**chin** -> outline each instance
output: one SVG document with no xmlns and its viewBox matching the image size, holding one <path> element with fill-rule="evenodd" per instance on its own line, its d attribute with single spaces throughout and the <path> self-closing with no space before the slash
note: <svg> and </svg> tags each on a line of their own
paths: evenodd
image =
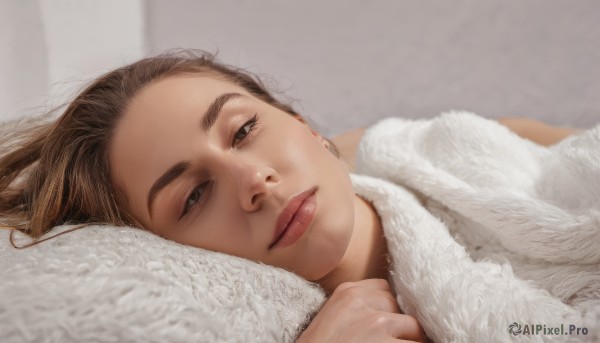
<svg viewBox="0 0 600 343">
<path fill-rule="evenodd" d="M 304 253 L 304 260 L 300 262 L 304 268 L 301 274 L 304 278 L 310 281 L 315 281 L 325 278 L 340 265 L 348 249 L 354 231 L 355 219 L 355 195 L 349 174 L 345 173 L 342 175 L 337 172 L 334 178 L 332 174 L 323 184 L 327 186 L 321 188 L 321 193 L 317 200 L 318 206 L 317 223 L 307 241 L 309 249 Z"/>
<path fill-rule="evenodd" d="M 336 223 L 320 234 L 313 244 L 311 251 L 307 257 L 307 265 L 311 266 L 307 271 L 305 277 L 309 280 L 318 280 L 323 278 L 336 269 L 341 263 L 348 250 L 353 232 L 354 224 L 353 216 L 351 221 L 343 220 L 344 218 Z"/>
</svg>

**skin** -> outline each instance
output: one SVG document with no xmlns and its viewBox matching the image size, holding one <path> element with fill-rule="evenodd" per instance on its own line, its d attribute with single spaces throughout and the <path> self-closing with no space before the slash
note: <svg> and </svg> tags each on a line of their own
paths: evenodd
<svg viewBox="0 0 600 343">
<path fill-rule="evenodd" d="M 142 90 L 132 101 L 117 125 L 109 152 L 112 181 L 124 192 L 126 205 L 139 226 L 173 241 L 258 261 L 294 272 L 308 280 L 318 282 L 330 293 L 342 282 L 374 278 L 387 278 L 387 263 L 385 245 L 379 220 L 373 207 L 353 192 L 347 164 L 332 154 L 322 136 L 310 128 L 304 121 L 259 100 L 237 85 L 210 75 L 184 74 L 157 81 Z M 316 186 L 317 212 L 306 232 L 292 246 L 270 248 L 278 216 L 292 196 Z M 180 161 L 188 161 L 189 168 L 156 194 L 151 216 L 147 206 L 148 192 L 157 179 L 171 167 Z M 211 104 L 222 94 L 239 93 L 226 102 L 212 128 L 207 132 L 201 128 L 200 122 Z M 180 219 L 184 206 L 195 204 L 191 210 Z"/>
</svg>

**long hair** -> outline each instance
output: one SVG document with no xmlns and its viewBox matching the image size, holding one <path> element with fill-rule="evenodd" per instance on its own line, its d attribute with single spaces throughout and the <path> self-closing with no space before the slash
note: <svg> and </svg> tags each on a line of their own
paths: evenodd
<svg viewBox="0 0 600 343">
<path fill-rule="evenodd" d="M 133 219 L 122 202 L 125 197 L 111 180 L 108 153 L 114 130 L 120 118 L 133 98 L 146 86 L 164 78 L 184 73 L 195 73 L 218 77 L 240 86 L 257 98 L 294 116 L 300 116 L 290 105 L 282 103 L 269 93 L 257 77 L 241 69 L 225 65 L 217 61 L 212 54 L 194 50 L 185 50 L 147 58 L 104 74 L 95 80 L 68 104 L 63 114 L 56 120 L 40 124 L 31 130 L 19 133 L 19 142 L 0 158 L 0 222 L 37 239 L 57 225 L 70 224 L 101 223 L 119 226 L 135 226 Z M 332 152 L 337 155 L 334 144 L 330 144 Z"/>
</svg>

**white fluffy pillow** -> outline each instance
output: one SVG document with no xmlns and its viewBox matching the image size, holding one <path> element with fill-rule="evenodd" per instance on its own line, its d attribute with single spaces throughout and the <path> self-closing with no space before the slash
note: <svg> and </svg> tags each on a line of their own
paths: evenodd
<svg viewBox="0 0 600 343">
<path fill-rule="evenodd" d="M 324 290 L 285 270 L 222 254 L 182 245 L 135 228 L 91 226 L 64 235 L 23 250 L 16 250 L 8 244 L 8 230 L 0 230 L 0 335 L 2 342 L 133 342 L 293 342 L 299 332 L 325 299 Z M 22 233 L 14 233 L 20 243 L 24 242 Z"/>
</svg>

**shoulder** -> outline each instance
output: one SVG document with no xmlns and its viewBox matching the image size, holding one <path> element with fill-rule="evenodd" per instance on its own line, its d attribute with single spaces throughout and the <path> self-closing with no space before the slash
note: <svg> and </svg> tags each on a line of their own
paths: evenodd
<svg viewBox="0 0 600 343">
<path fill-rule="evenodd" d="M 498 119 L 499 123 L 505 126 L 518 135 L 542 145 L 548 146 L 557 143 L 568 136 L 574 134 L 581 132 L 581 130 L 569 128 L 552 126 L 537 120 L 527 118 L 515 117 L 503 117 Z"/>
<path fill-rule="evenodd" d="M 357 128 L 359 129 L 354 129 L 334 137 L 331 140 L 335 145 L 339 151 L 340 159 L 345 162 L 348 167 L 350 172 L 354 171 L 356 151 L 359 143 L 366 129 L 364 128 Z"/>
</svg>

